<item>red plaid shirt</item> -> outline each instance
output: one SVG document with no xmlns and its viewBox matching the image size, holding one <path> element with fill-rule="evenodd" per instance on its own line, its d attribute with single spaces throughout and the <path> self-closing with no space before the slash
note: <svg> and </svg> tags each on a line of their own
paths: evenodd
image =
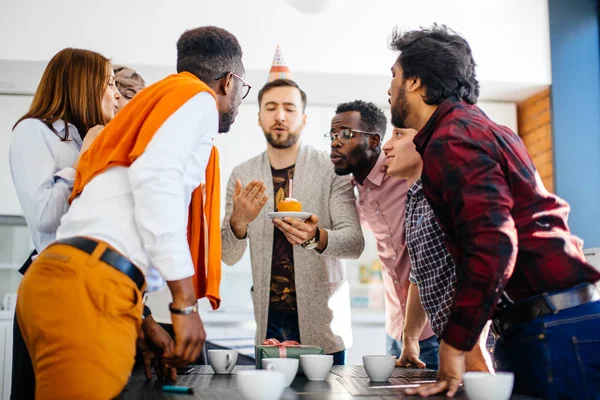
<svg viewBox="0 0 600 400">
<path fill-rule="evenodd" d="M 455 299 L 442 339 L 456 349 L 471 350 L 486 322 L 491 318 L 503 289 L 515 301 L 546 292 L 552 292 L 572 287 L 580 283 L 600 281 L 600 272 L 586 262 L 582 250 L 582 241 L 570 233 L 567 222 L 570 207 L 564 200 L 546 191 L 522 140 L 508 128 L 494 123 L 476 106 L 451 98 L 441 103 L 414 141 L 423 161 L 423 173 L 422 178 L 425 194 L 447 239 L 449 249 L 456 263 L 458 276 Z"/>
</svg>

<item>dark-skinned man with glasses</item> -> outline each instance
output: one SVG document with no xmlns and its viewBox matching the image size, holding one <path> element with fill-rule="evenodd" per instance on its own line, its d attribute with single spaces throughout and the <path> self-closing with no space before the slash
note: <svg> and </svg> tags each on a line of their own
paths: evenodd
<svg viewBox="0 0 600 400">
<path fill-rule="evenodd" d="M 222 224 L 223 261 L 230 266 L 237 263 L 242 257 L 249 242 L 253 279 L 252 296 L 257 327 L 256 343 L 261 344 L 267 339 L 292 340 L 302 344 L 322 347 L 325 353 L 333 355 L 334 364 L 345 364 L 345 349 L 352 345 L 349 287 L 342 258 L 359 258 L 365 245 L 356 209 L 350 179 L 335 175 L 326 152 L 301 144 L 300 137 L 306 122 L 306 95 L 295 82 L 289 79 L 273 79 L 259 91 L 259 123 L 267 142 L 266 151 L 237 166 L 232 173 L 227 186 L 226 215 Z M 302 203 L 303 210 L 312 214 L 308 220 L 289 217 L 268 219 L 266 214 L 275 211 L 279 201 L 291 196 L 289 188 L 293 179 L 293 197 Z"/>
<path fill-rule="evenodd" d="M 331 143 L 331 158 L 337 174 L 342 176 L 352 174 L 354 184 L 359 192 L 356 204 L 362 225 L 372 231 L 377 241 L 378 254 L 383 267 L 382 274 L 385 288 L 386 332 L 386 350 L 389 355 L 401 357 L 403 329 L 408 298 L 409 276 L 411 262 L 406 244 L 404 211 L 406 206 L 408 187 L 406 180 L 389 177 L 385 172 L 385 157 L 381 147 L 386 128 L 387 120 L 382 110 L 372 103 L 357 100 L 352 102 L 340 104 L 332 121 L 330 132 L 325 134 L 325 139 Z M 428 321 L 410 340 L 414 340 L 416 348 L 420 350 L 420 358 L 428 368 L 437 369 L 438 361 L 438 341 Z M 424 367 L 421 362 L 414 367 Z"/>
</svg>

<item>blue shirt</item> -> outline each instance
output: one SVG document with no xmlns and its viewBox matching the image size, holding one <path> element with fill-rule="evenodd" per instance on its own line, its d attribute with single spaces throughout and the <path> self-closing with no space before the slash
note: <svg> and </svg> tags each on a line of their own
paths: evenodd
<svg viewBox="0 0 600 400">
<path fill-rule="evenodd" d="M 67 211 L 69 206 L 68 201 L 75 179 L 75 171 L 72 167 L 78 158 L 82 144 L 82 139 L 75 126 L 69 124 L 69 139 L 64 141 L 60 138 L 65 136 L 65 122 L 61 120 L 56 121 L 52 125 L 56 133 L 51 130 L 49 126 L 37 119 L 27 119 L 20 122 L 13 131 L 9 154 L 9 161 L 13 183 L 36 250 L 40 252 L 55 239 L 61 218 Z"/>
</svg>

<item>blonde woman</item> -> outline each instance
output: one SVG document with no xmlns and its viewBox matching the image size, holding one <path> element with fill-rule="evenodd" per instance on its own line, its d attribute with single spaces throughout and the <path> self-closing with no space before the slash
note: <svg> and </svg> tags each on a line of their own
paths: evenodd
<svg viewBox="0 0 600 400">
<path fill-rule="evenodd" d="M 140 74 L 138 74 L 134 69 L 124 66 L 116 65 L 113 66 L 115 74 L 115 83 L 121 95 L 118 101 L 119 105 L 119 109 L 121 109 L 140 91 L 146 87 L 145 81 Z"/>
</svg>

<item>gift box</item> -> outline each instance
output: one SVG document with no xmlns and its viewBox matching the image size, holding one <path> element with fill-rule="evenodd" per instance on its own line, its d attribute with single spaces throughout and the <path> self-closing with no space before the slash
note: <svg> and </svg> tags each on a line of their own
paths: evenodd
<svg viewBox="0 0 600 400">
<path fill-rule="evenodd" d="M 275 339 L 268 339 L 262 345 L 256 346 L 255 350 L 256 368 L 258 369 L 262 369 L 262 359 L 267 358 L 294 358 L 299 359 L 301 354 L 324 354 L 324 350 L 322 347 L 306 345 L 301 345 L 297 342 L 291 341 L 280 342 Z M 297 373 L 301 374 L 303 373 L 300 365 Z"/>
</svg>

